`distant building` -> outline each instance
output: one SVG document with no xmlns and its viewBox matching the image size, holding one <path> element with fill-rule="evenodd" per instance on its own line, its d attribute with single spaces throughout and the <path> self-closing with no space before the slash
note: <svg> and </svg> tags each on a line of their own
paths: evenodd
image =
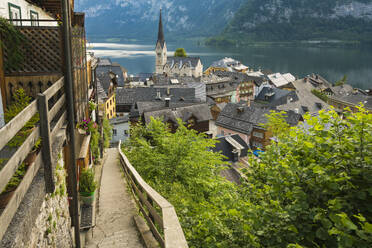
<svg viewBox="0 0 372 248">
<path fill-rule="evenodd" d="M 96 70 L 97 74 L 108 73 L 114 73 L 116 76 L 116 80 L 117 87 L 124 87 L 125 85 L 125 81 L 128 79 L 127 70 L 119 64 L 115 62 L 113 62 L 108 58 L 100 58 L 98 65 Z"/>
<path fill-rule="evenodd" d="M 284 74 L 278 73 L 273 73 L 275 74 L 271 74 L 267 75 L 268 78 L 270 83 L 274 86 L 278 88 L 281 88 L 286 86 L 291 83 L 295 81 L 296 79 L 292 74 L 288 73 Z"/>
<path fill-rule="evenodd" d="M 114 84 L 116 77 L 116 75 L 112 73 L 106 72 L 102 72 L 98 74 L 97 75 L 97 88 L 98 104 L 99 114 L 104 116 L 108 119 L 115 118 L 116 116 L 116 105 L 115 88 Z"/>
<path fill-rule="evenodd" d="M 242 104 L 237 104 L 229 103 L 224 108 L 220 114 L 216 122 L 216 125 L 218 129 L 218 134 L 222 136 L 238 134 L 252 149 L 264 149 L 269 144 L 272 137 L 272 134 L 265 129 L 261 124 L 265 124 L 267 121 L 266 114 L 270 114 L 270 110 L 275 110 L 275 108 L 270 108 L 254 103 L 250 106 Z M 293 126 L 297 125 L 299 121 L 303 120 L 301 115 L 297 114 L 293 111 L 288 111 L 286 119 L 287 123 Z"/>
<path fill-rule="evenodd" d="M 196 98 L 195 89 L 193 88 L 182 88 L 160 87 L 140 87 L 136 88 L 116 88 L 116 98 L 117 112 L 121 114 L 124 113 L 129 113 L 135 106 L 137 102 L 151 102 L 164 101 L 165 98 L 170 98 L 170 102 L 184 102 L 188 103 L 199 102 Z"/>
<path fill-rule="evenodd" d="M 130 130 L 129 117 L 127 114 L 126 116 L 118 117 L 111 119 L 110 118 L 110 123 L 112 126 L 112 138 L 111 143 L 115 144 L 119 142 L 119 141 L 123 142 L 130 138 Z"/>
<path fill-rule="evenodd" d="M 295 90 L 293 93 L 295 93 L 296 97 L 284 104 L 279 105 L 277 108 L 280 110 L 287 111 L 292 110 L 299 114 L 303 115 L 306 113 L 313 115 L 317 115 L 320 110 L 327 109 L 329 108 L 329 105 L 325 102 L 317 97 L 312 93 L 312 90 L 317 89 L 307 78 L 298 80 L 291 82 Z"/>
<path fill-rule="evenodd" d="M 162 15 L 160 10 L 159 26 L 158 33 L 158 38 L 155 51 L 156 53 L 156 66 L 155 70 L 156 74 L 165 74 L 169 76 L 188 76 L 197 78 L 202 76 L 203 72 L 203 66 L 201 61 L 199 57 L 167 57 L 167 48 L 164 36 L 162 21 Z"/>
<path fill-rule="evenodd" d="M 249 67 L 246 66 L 241 63 L 241 62 L 234 59 L 225 57 L 225 58 L 222 59 L 218 61 L 213 62 L 211 66 L 204 72 L 204 74 L 209 75 L 216 72 L 220 71 L 233 72 L 238 72 L 245 73 L 248 71 Z"/>
<path fill-rule="evenodd" d="M 238 72 L 222 71 L 217 71 L 212 74 L 219 76 L 218 77 L 224 78 L 225 77 L 229 77 L 230 79 L 238 84 L 236 95 L 236 102 L 245 101 L 249 101 L 254 100 L 255 96 L 255 89 L 257 89 L 264 81 L 265 80 L 261 77 L 248 76 L 247 74 Z"/>
<path fill-rule="evenodd" d="M 203 77 L 202 80 L 206 87 L 206 90 L 207 96 L 214 100 L 216 103 L 220 103 L 224 102 L 226 103 L 233 102 L 237 102 L 238 94 L 239 83 L 233 80 L 232 78 L 228 77 L 219 77 L 213 74 L 212 74 L 207 77 Z"/>
<path fill-rule="evenodd" d="M 332 87 L 331 86 L 328 92 L 328 104 L 332 105 L 339 113 L 343 112 L 344 108 L 349 107 L 353 111 L 358 111 L 357 106 L 363 104 L 365 109 L 372 113 L 372 96 L 368 94 L 368 93 L 358 89 L 354 89 L 351 85 L 346 84 L 338 86 Z"/>
<path fill-rule="evenodd" d="M 249 146 L 239 135 L 235 134 L 236 135 L 229 135 L 216 138 L 217 142 L 215 146 L 211 149 L 215 152 L 219 152 L 227 158 L 223 159 L 226 161 L 234 162 L 238 162 L 240 158 L 242 158 L 246 157 L 248 152 Z"/>
<path fill-rule="evenodd" d="M 175 132 L 178 127 L 177 119 L 181 119 L 190 129 L 193 129 L 201 133 L 209 131 L 209 121 L 212 120 L 212 116 L 209 107 L 206 103 L 193 104 L 189 104 L 186 106 L 175 107 L 175 106 L 171 104 L 169 100 L 166 100 L 163 106 L 159 106 L 156 110 L 152 106 L 150 110 L 145 110 L 142 115 L 144 124 L 148 124 L 151 120 L 151 118 L 161 118 L 164 122 L 168 123 L 172 131 Z"/>
<path fill-rule="evenodd" d="M 270 107 L 274 107 L 292 102 L 298 101 L 298 97 L 295 91 L 291 91 L 277 88 L 273 87 L 264 87 L 260 92 L 255 99 L 255 102 L 261 103 L 266 105 Z"/>
</svg>

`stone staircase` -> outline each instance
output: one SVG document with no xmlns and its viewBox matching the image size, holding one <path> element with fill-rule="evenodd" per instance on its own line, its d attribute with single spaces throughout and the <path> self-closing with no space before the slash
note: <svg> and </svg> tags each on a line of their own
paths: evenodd
<svg viewBox="0 0 372 248">
<path fill-rule="evenodd" d="M 125 231 L 118 231 L 105 238 L 98 244 L 98 248 L 115 248 L 130 247 L 131 240 L 131 237 L 127 235 Z"/>
</svg>

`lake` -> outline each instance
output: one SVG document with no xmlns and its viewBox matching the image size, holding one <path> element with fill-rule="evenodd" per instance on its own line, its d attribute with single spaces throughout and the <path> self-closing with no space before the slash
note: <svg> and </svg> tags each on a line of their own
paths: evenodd
<svg viewBox="0 0 372 248">
<path fill-rule="evenodd" d="M 204 66 L 204 70 L 208 68 L 211 63 L 224 57 L 231 57 L 254 69 L 266 69 L 276 72 L 286 73 L 289 72 L 298 77 L 303 77 L 312 73 L 316 73 L 321 75 L 331 82 L 335 82 L 347 75 L 349 84 L 359 88 L 366 89 L 372 88 L 372 48 L 326 48 L 304 47 L 284 47 L 272 46 L 260 47 L 252 46 L 241 48 L 220 48 L 200 46 L 196 42 L 186 41 L 176 42 L 171 42 L 167 43 L 169 56 L 172 56 L 174 50 L 179 47 L 185 48 L 188 56 L 200 56 Z M 88 45 L 88 49 L 94 52 L 97 57 L 107 57 L 123 66 L 128 70 L 128 74 L 136 74 L 142 72 L 153 72 L 155 65 L 155 42 L 114 42 L 114 39 L 98 40 L 92 39 Z"/>
</svg>

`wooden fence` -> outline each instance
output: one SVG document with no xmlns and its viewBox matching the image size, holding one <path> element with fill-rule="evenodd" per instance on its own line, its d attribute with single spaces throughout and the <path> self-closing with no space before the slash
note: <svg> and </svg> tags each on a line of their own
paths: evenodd
<svg viewBox="0 0 372 248">
<path fill-rule="evenodd" d="M 67 113 L 65 106 L 66 99 L 64 93 L 60 96 L 53 106 L 48 105 L 48 100 L 58 93 L 65 86 L 63 76 L 49 88 L 41 94 L 27 107 L 2 128 L 0 130 L 0 150 L 4 148 L 7 144 L 25 125 L 38 111 L 40 118 L 40 122 L 23 143 L 11 157 L 0 171 L 0 192 L 2 192 L 18 168 L 23 162 L 32 149 L 40 137 L 41 139 L 41 152 L 38 153 L 35 161 L 29 166 L 25 175 L 15 191 L 12 197 L 0 216 L 0 239 L 1 241 L 9 225 L 40 167 L 43 165 L 46 189 L 47 193 L 53 193 L 55 186 L 51 146 L 53 143 L 56 132 L 62 127 L 66 120 Z"/>
<path fill-rule="evenodd" d="M 146 183 L 135 169 L 130 163 L 125 155 L 121 152 L 121 142 L 119 142 L 118 150 L 119 148 L 121 166 L 123 167 L 127 181 L 131 188 L 131 191 L 138 206 L 146 221 L 149 226 L 152 233 L 161 246 L 167 248 L 186 248 L 188 245 L 178 218 L 174 208 L 167 200 Z"/>
</svg>

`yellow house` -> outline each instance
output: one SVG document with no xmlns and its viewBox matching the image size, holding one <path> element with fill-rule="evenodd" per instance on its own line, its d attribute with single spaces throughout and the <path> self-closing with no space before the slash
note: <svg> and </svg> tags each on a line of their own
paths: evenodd
<svg viewBox="0 0 372 248">
<path fill-rule="evenodd" d="M 115 89 L 111 81 L 107 90 L 107 93 L 104 89 L 101 83 L 101 81 L 99 77 L 97 77 L 97 87 L 98 105 L 99 113 L 101 116 L 105 116 L 107 119 L 111 119 L 116 117 L 116 102 Z"/>
</svg>

